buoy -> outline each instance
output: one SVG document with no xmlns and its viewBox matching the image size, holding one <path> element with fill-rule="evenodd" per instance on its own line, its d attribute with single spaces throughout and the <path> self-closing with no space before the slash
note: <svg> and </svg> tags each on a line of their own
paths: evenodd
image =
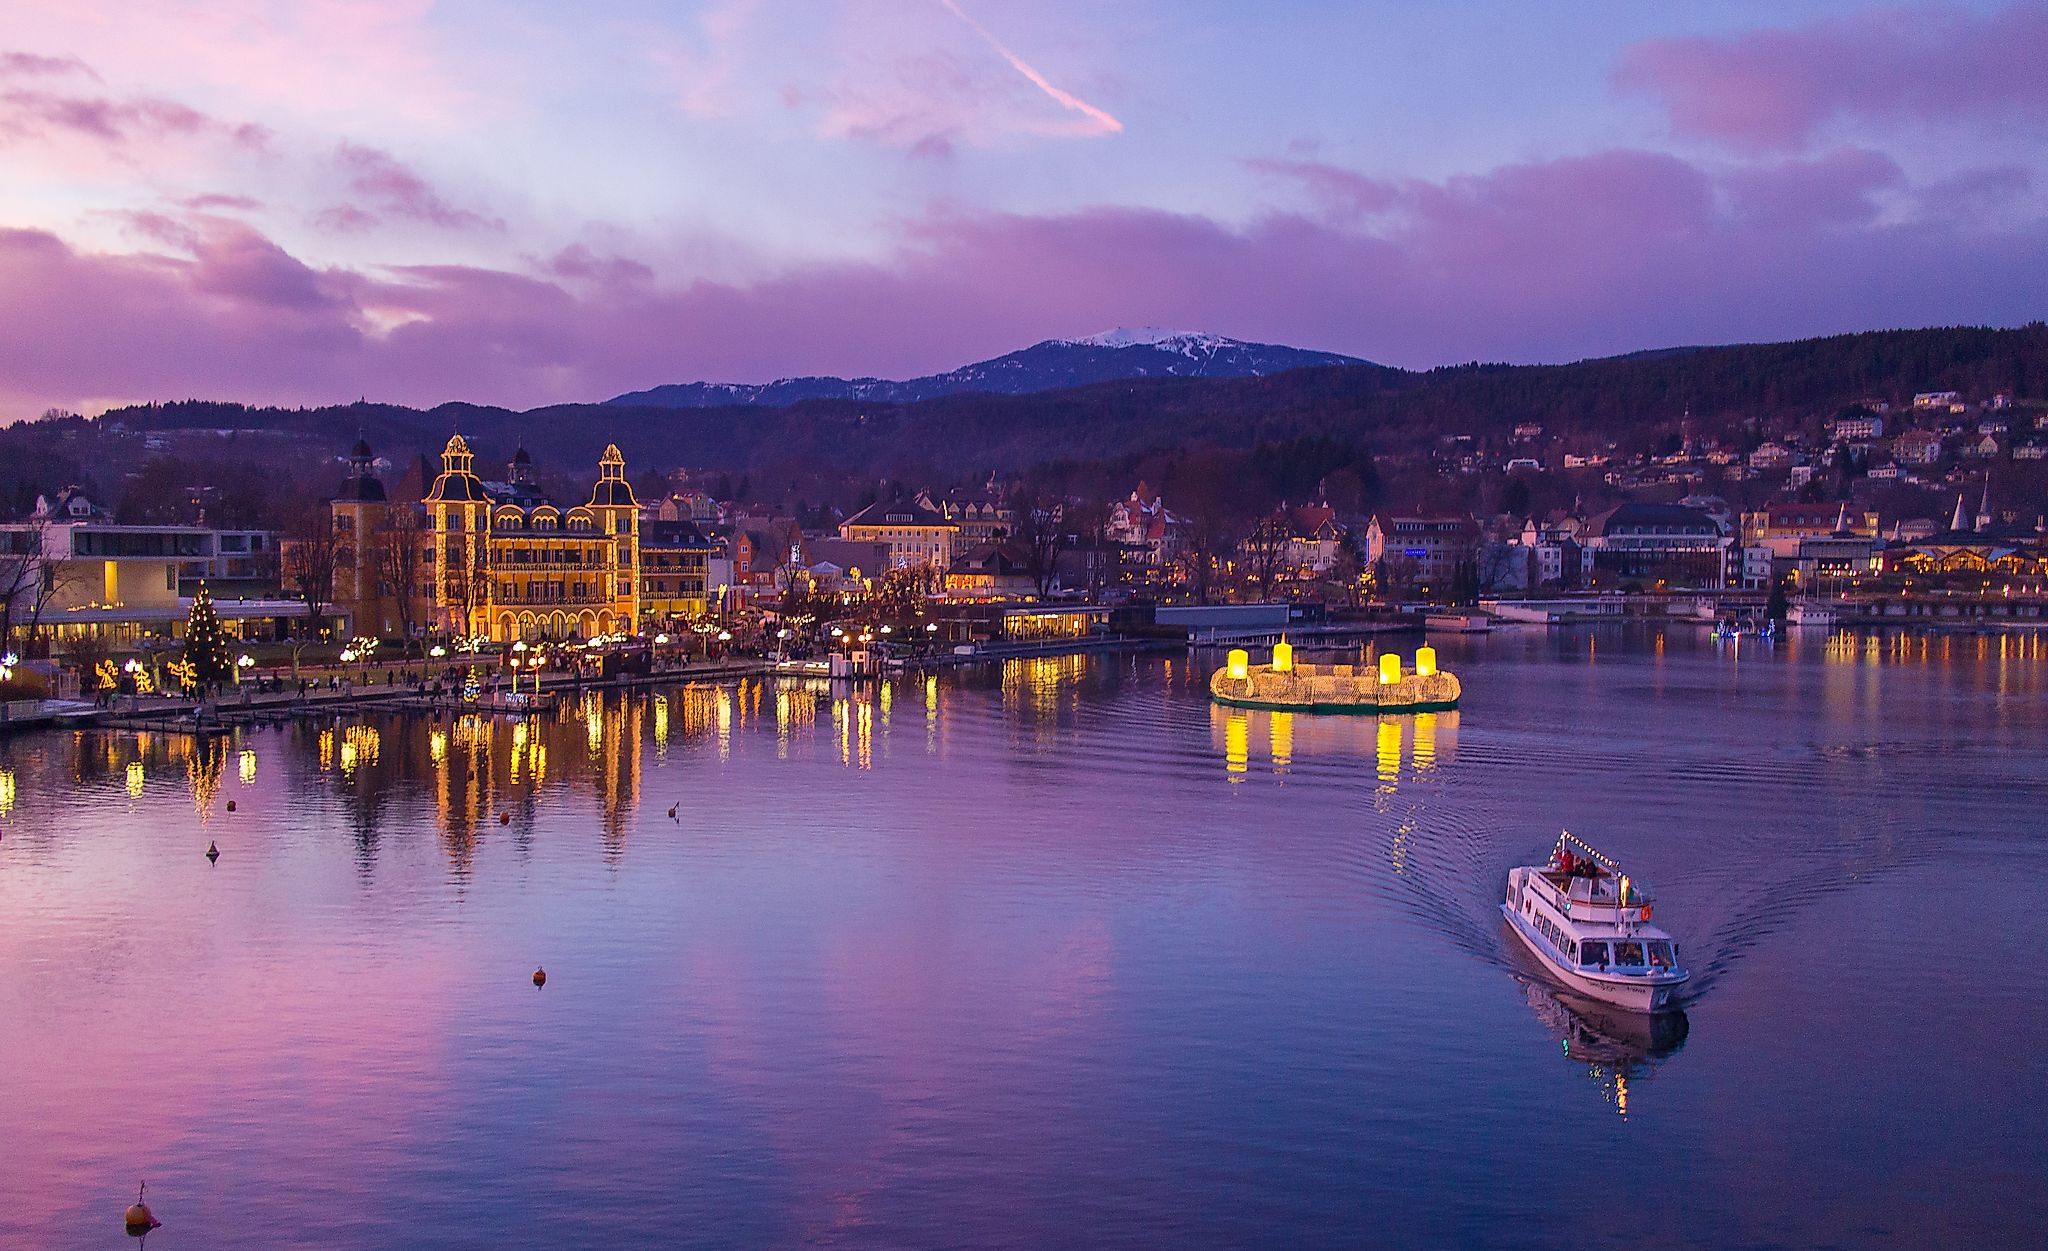
<svg viewBox="0 0 2048 1251">
<path fill-rule="evenodd" d="M 499 817 L 500 825 L 509 825 L 511 819 L 509 813 L 500 812 Z"/>
<path fill-rule="evenodd" d="M 138 1236 L 161 1225 L 143 1199 L 143 1194 L 146 1189 L 146 1181 L 139 1186 L 137 1201 L 126 1208 L 124 1215 L 124 1223 L 129 1234 Z"/>
<path fill-rule="evenodd" d="M 533 983 L 537 988 L 544 986 L 547 978 L 544 968 L 536 968 L 532 978 Z"/>
<path fill-rule="evenodd" d="M 220 854 L 216 844 L 210 841 L 206 856 L 210 862 L 217 862 Z"/>
<path fill-rule="evenodd" d="M 671 820 L 676 820 L 679 805 L 672 805 L 667 814 Z"/>
<path fill-rule="evenodd" d="M 228 812 L 232 812 L 236 811 L 236 801 L 231 799 L 226 802 L 226 809 Z"/>
</svg>

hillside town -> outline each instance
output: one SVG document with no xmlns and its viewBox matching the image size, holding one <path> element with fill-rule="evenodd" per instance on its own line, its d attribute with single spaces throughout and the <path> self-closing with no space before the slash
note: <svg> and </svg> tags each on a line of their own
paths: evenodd
<svg viewBox="0 0 2048 1251">
<path fill-rule="evenodd" d="M 0 646 L 90 678 L 110 661 L 176 647 L 198 587 L 209 587 L 225 628 L 274 667 L 288 648 L 293 671 L 375 645 L 388 657 L 548 643 L 595 645 L 654 640 L 682 655 L 741 650 L 797 655 L 879 627 L 887 604 L 926 649 L 1068 639 L 1155 625 L 1162 606 L 1263 603 L 1336 619 L 1468 607 L 1523 620 L 1672 610 L 1782 614 L 1794 606 L 1851 619 L 2035 623 L 2048 600 L 2048 512 L 2036 486 L 2048 436 L 2048 406 L 1930 391 L 1901 406 L 1869 399 L 1820 421 L 1708 434 L 1685 418 L 1664 450 L 1629 453 L 1521 422 L 1505 442 L 1446 433 L 1424 467 L 1387 463 L 1388 480 L 1433 483 L 1414 503 L 1344 507 L 1324 483 L 1308 498 L 1238 515 L 1134 481 L 1120 497 L 1092 501 L 993 476 L 972 486 L 890 484 L 859 508 L 793 506 L 733 498 L 728 477 L 676 469 L 659 477 L 660 495 L 636 493 L 619 448 L 609 446 L 575 498 L 552 498 L 524 447 L 502 465 L 480 464 L 463 434 L 451 435 L 437 460 L 393 464 L 362 439 L 335 458 L 335 483 L 310 516 L 263 529 L 208 526 L 201 489 L 189 525 L 124 521 L 75 486 L 39 495 L 30 514 L 0 526 Z M 1494 509 L 1451 507 L 1432 500 L 1496 499 Z"/>
</svg>

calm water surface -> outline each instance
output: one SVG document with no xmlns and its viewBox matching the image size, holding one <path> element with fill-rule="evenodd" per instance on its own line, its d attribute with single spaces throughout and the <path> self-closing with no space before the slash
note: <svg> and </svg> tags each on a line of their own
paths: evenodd
<svg viewBox="0 0 2048 1251">
<path fill-rule="evenodd" d="M 1204 696 L 1211 657 L 1037 661 L 846 692 L 752 684 L 589 699 L 545 723 L 389 717 L 248 731 L 226 742 L 108 734 L 17 738 L 0 749 L 0 1247 L 121 1247 L 120 1210 L 147 1177 L 164 1247 L 1000 1246 L 1992 1247 L 2048 1242 L 2048 959 L 2048 641 L 1992 638 L 1794 638 L 1771 649 L 1616 627 L 1438 641 L 1467 686 L 1463 712 L 1401 721 L 1220 712 Z M 1698 992 L 1681 1027 L 1661 1032 L 1559 1002 L 1512 959 L 1496 909 L 1506 869 L 1541 855 L 1566 826 L 1655 885 Z"/>
</svg>

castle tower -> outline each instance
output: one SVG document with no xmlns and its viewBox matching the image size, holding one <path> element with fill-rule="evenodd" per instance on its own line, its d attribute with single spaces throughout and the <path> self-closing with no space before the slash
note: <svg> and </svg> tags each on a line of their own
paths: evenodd
<svg viewBox="0 0 2048 1251">
<path fill-rule="evenodd" d="M 385 634 L 397 629 L 396 617 L 382 592 L 380 551 L 389 505 L 385 488 L 374 472 L 375 456 L 365 439 L 359 438 L 349 454 L 349 471 L 329 503 L 334 535 L 332 595 L 358 633 Z"/>
<path fill-rule="evenodd" d="M 450 438 L 441 456 L 443 467 L 424 500 L 433 539 L 431 591 L 438 626 L 458 637 L 487 634 L 492 599 L 490 573 L 489 524 L 490 502 L 483 485 L 473 470 L 474 456 L 459 432 Z"/>
<path fill-rule="evenodd" d="M 599 460 L 600 477 L 594 485 L 588 508 L 597 516 L 599 529 L 611 539 L 606 568 L 611 584 L 610 597 L 611 609 L 621 633 L 633 633 L 639 621 L 640 557 L 638 537 L 639 507 L 629 483 L 625 479 L 623 455 L 615 444 L 609 444 Z"/>
<path fill-rule="evenodd" d="M 530 484 L 534 481 L 532 459 L 523 444 L 516 449 L 515 454 L 508 468 L 507 482 L 513 484 Z"/>
</svg>

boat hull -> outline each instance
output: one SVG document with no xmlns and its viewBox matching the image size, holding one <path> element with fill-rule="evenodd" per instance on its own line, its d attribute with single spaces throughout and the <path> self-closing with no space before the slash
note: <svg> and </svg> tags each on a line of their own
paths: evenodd
<svg viewBox="0 0 2048 1251">
<path fill-rule="evenodd" d="M 1585 997 L 1631 1011 L 1647 1013 L 1675 1012 L 1681 1009 L 1680 997 L 1688 976 L 1654 979 L 1647 977 L 1602 977 L 1588 974 L 1557 960 L 1531 929 L 1520 913 L 1503 903 L 1500 907 L 1513 932 L 1552 980 Z"/>
<path fill-rule="evenodd" d="M 1399 714 L 1451 711 L 1458 709 L 1458 701 L 1426 703 L 1379 704 L 1271 701 L 1232 696 L 1212 692 L 1213 702 L 1230 707 L 1264 711 L 1362 715 Z"/>
</svg>

